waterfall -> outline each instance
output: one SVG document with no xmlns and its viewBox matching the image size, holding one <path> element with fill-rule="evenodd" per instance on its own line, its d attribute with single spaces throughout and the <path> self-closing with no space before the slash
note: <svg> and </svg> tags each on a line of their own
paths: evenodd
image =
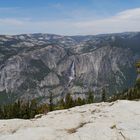
<svg viewBox="0 0 140 140">
<path fill-rule="evenodd" d="M 71 65 L 70 70 L 69 83 L 75 78 L 75 65 L 74 60 Z"/>
</svg>

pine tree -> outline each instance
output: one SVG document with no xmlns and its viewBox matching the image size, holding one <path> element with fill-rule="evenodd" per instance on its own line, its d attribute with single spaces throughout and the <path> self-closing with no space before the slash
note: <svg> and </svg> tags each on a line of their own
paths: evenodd
<svg viewBox="0 0 140 140">
<path fill-rule="evenodd" d="M 82 102 L 82 100 L 79 96 L 78 99 L 76 101 L 76 105 L 80 106 L 80 105 L 84 104 Z"/>
<path fill-rule="evenodd" d="M 19 105 L 16 101 L 13 105 L 12 110 L 12 114 L 14 118 L 20 118 L 20 106 L 17 105 Z M 19 101 L 18 100 L 18 102 L 19 102 Z"/>
<path fill-rule="evenodd" d="M 59 102 L 59 109 L 64 109 L 65 107 L 65 103 L 63 97 Z"/>
<path fill-rule="evenodd" d="M 34 98 L 31 102 L 30 109 L 30 118 L 33 118 L 37 113 L 37 102 Z"/>
<path fill-rule="evenodd" d="M 53 99 L 52 94 L 51 92 L 49 99 L 49 111 L 53 111 L 54 110 Z"/>
<path fill-rule="evenodd" d="M 28 101 L 24 102 L 23 104 L 23 102 L 19 103 L 23 105 L 20 106 L 20 117 L 24 119 L 28 119 L 32 116 L 30 115 L 32 108 L 31 107 L 31 103 Z"/>
<path fill-rule="evenodd" d="M 106 100 L 106 94 L 105 89 L 103 89 L 102 94 L 102 102 L 105 102 Z"/>
<path fill-rule="evenodd" d="M 69 92 L 66 96 L 65 101 L 65 107 L 66 109 L 70 108 L 74 106 L 74 102 Z"/>
<path fill-rule="evenodd" d="M 40 105 L 37 109 L 37 114 L 47 114 L 49 109 L 48 104 L 42 104 L 44 105 Z"/>
<path fill-rule="evenodd" d="M 93 92 L 90 91 L 88 92 L 87 103 L 89 103 L 89 104 L 94 102 L 94 99 Z"/>
<path fill-rule="evenodd" d="M 3 110 L 2 106 L 0 106 L 0 119 L 3 119 L 4 117 Z"/>
<path fill-rule="evenodd" d="M 138 75 L 140 75 L 140 61 L 136 63 L 136 66 Z M 136 82 L 136 86 L 140 89 L 140 78 L 138 78 Z"/>
</svg>

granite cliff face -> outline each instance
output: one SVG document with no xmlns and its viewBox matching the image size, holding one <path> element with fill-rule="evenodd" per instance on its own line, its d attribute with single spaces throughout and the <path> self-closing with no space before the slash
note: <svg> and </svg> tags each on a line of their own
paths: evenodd
<svg viewBox="0 0 140 140">
<path fill-rule="evenodd" d="M 91 36 L 65 36 L 46 34 L 30 34 L 10 36 L 1 35 L 0 38 L 0 103 L 11 102 L 19 98 L 23 98 L 27 99 L 38 98 L 38 101 L 45 102 L 52 93 L 55 102 L 61 97 L 64 97 L 68 92 L 71 93 L 74 98 L 79 97 L 84 98 L 89 90 L 94 91 L 96 96 L 100 96 L 100 92 L 104 87 L 108 93 L 108 95 L 116 93 L 124 89 L 133 85 L 136 78 L 136 72 L 134 64 L 140 57 L 140 33 L 124 33 L 120 34 L 114 34 Z"/>
</svg>

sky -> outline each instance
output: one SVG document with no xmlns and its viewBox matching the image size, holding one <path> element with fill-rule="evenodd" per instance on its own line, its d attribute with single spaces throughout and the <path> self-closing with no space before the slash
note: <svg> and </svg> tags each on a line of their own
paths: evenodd
<svg viewBox="0 0 140 140">
<path fill-rule="evenodd" d="M 65 35 L 86 35 L 110 33 L 125 32 L 136 31 L 140 31 L 140 0 L 0 0 L 0 34 L 12 34 L 35 33 L 49 33 Z"/>
</svg>

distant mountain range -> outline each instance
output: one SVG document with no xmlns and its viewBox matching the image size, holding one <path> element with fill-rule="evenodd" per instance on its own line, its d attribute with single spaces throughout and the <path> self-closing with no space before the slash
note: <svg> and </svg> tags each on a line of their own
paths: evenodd
<svg viewBox="0 0 140 140">
<path fill-rule="evenodd" d="M 10 35 L 0 35 L 0 104 L 12 102 L 19 98 L 26 99 L 30 99 L 37 98 L 41 102 L 47 102 L 51 93 L 53 97 L 55 102 L 70 92 L 74 99 L 78 97 L 85 98 L 88 91 L 94 91 L 96 98 L 100 97 L 102 89 L 106 89 L 108 96 L 115 94 L 127 88 L 132 86 L 135 82 L 137 76 L 135 66 L 135 62 L 140 59 L 140 32 L 132 32 L 128 33 L 108 34 L 99 35 L 77 36 L 65 36 L 49 34 L 27 34 L 8 36 Z"/>
</svg>

